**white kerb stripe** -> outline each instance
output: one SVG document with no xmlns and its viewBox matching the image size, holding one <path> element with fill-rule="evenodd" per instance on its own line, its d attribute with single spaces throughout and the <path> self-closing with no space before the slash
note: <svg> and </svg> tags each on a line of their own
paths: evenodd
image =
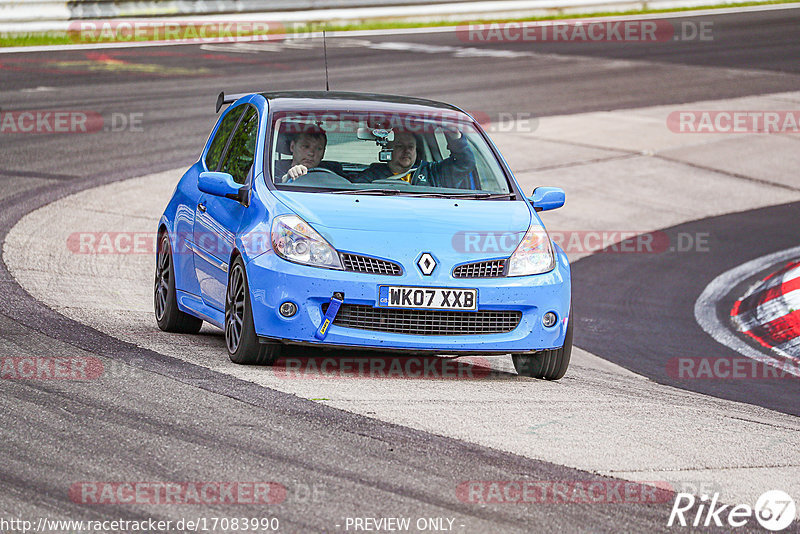
<svg viewBox="0 0 800 534">
<path fill-rule="evenodd" d="M 789 359 L 800 366 L 800 358 L 793 357 L 783 351 L 775 350 L 765 353 L 749 345 L 735 334 L 733 330 L 723 323 L 717 315 L 717 303 L 730 292 L 730 288 L 734 287 L 756 272 L 762 271 L 771 265 L 800 256 L 800 246 L 753 259 L 721 274 L 709 283 L 696 301 L 694 309 L 695 318 L 702 329 L 718 342 L 739 353 L 756 361 L 781 369 L 785 369 L 793 375 L 800 376 L 800 371 L 785 366 L 784 359 Z"/>
</svg>

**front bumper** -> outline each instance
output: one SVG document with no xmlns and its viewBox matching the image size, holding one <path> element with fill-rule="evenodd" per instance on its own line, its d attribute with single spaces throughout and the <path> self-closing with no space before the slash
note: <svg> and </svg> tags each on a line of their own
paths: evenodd
<svg viewBox="0 0 800 534">
<path fill-rule="evenodd" d="M 479 354 L 492 353 L 523 353 L 563 347 L 570 311 L 570 272 L 566 257 L 563 253 L 557 255 L 556 268 L 549 273 L 523 277 L 480 279 L 455 279 L 447 272 L 434 277 L 423 277 L 416 271 L 408 270 L 401 276 L 385 276 L 323 269 L 294 264 L 278 257 L 273 253 L 266 253 L 252 260 L 247 267 L 254 322 L 257 335 L 265 341 L 275 341 L 323 346 L 361 348 L 399 351 Z M 416 335 L 345 327 L 332 323 L 323 342 L 313 336 L 323 321 L 323 305 L 330 303 L 334 291 L 344 293 L 344 304 L 375 306 L 378 298 L 378 287 L 382 285 L 457 288 L 476 288 L 478 293 L 478 311 L 521 311 L 520 323 L 511 332 L 473 335 Z M 288 301 L 298 306 L 298 312 L 289 319 L 280 315 L 279 306 Z M 556 313 L 558 320 L 554 326 L 547 328 L 542 325 L 542 316 L 549 311 Z"/>
</svg>

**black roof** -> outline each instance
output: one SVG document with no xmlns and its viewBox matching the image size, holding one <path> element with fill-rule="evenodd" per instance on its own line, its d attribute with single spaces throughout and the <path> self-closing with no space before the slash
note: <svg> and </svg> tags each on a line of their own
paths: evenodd
<svg viewBox="0 0 800 534">
<path fill-rule="evenodd" d="M 324 91 L 280 91 L 259 93 L 270 102 L 270 107 L 275 110 L 304 109 L 317 109 L 322 110 L 330 108 L 365 109 L 375 109 L 374 104 L 379 103 L 385 104 L 389 109 L 406 110 L 410 108 L 446 109 L 451 111 L 462 112 L 458 107 L 437 101 L 413 97 L 368 93 Z"/>
</svg>

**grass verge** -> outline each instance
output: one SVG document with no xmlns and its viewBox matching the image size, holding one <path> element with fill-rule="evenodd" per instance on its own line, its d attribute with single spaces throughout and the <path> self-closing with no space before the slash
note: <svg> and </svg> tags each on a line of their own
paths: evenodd
<svg viewBox="0 0 800 534">
<path fill-rule="evenodd" d="M 511 19 L 500 18 L 492 19 L 480 19 L 458 22 L 441 20 L 421 22 L 407 21 L 373 21 L 356 24 L 326 24 L 322 23 L 287 25 L 274 30 L 261 33 L 238 33 L 237 37 L 248 37 L 275 34 L 306 34 L 310 32 L 371 30 L 452 26 L 457 24 L 478 23 L 485 24 L 490 23 L 527 22 L 583 18 L 683 12 L 702 10 L 797 3 L 797 0 L 767 0 L 672 9 L 634 10 L 619 12 L 601 12 L 585 14 L 560 14 L 546 16 Z M 101 35 L 96 38 L 83 38 L 65 31 L 16 34 L 0 34 L 0 47 L 12 47 L 79 44 L 122 42 L 164 40 L 160 32 L 156 32 L 149 35 L 141 35 L 137 38 L 123 39 L 105 38 Z M 220 35 L 210 31 L 203 35 L 210 40 Z M 197 19 L 198 26 L 203 23 L 202 19 Z M 187 34 L 179 32 L 183 37 Z"/>
</svg>

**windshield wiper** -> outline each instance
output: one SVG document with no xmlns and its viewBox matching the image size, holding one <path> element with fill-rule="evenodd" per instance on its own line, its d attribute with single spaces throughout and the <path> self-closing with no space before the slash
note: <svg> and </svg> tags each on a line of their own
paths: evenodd
<svg viewBox="0 0 800 534">
<path fill-rule="evenodd" d="M 455 198 L 478 199 L 492 199 L 511 198 L 517 196 L 513 193 L 491 193 L 485 192 L 461 193 L 416 192 L 407 190 L 393 189 L 363 189 L 359 190 L 343 190 L 327 191 L 333 194 L 348 194 L 352 195 L 356 194 L 377 195 L 399 195 L 429 198 Z"/>
<path fill-rule="evenodd" d="M 500 193 L 476 192 L 474 193 L 456 193 L 448 194 L 449 197 L 456 198 L 464 198 L 487 199 L 516 198 L 515 193 Z"/>
<path fill-rule="evenodd" d="M 434 198 L 459 198 L 470 197 L 473 195 L 466 195 L 447 193 L 423 192 L 407 192 L 406 195 L 415 197 Z"/>
<path fill-rule="evenodd" d="M 342 190 L 330 191 L 331 194 L 356 194 L 379 195 L 395 195 L 404 194 L 405 192 L 400 190 L 390 189 L 358 189 L 356 190 Z"/>
</svg>

